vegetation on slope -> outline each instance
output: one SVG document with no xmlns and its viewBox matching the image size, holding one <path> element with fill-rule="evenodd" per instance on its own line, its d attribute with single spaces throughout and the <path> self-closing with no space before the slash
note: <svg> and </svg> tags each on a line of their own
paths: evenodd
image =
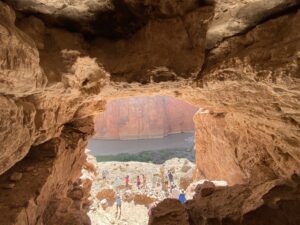
<svg viewBox="0 0 300 225">
<path fill-rule="evenodd" d="M 149 150 L 137 153 L 122 153 L 114 155 L 110 155 L 96 156 L 98 162 L 105 162 L 112 161 L 127 162 L 131 161 L 146 162 L 151 162 L 157 164 L 161 164 L 165 162 L 166 160 L 171 159 L 176 157 L 179 158 L 186 158 L 192 162 L 196 161 L 195 160 L 195 153 L 193 149 L 193 148 L 184 149 L 180 148 L 176 149 L 164 149 L 153 151 L 154 150 Z"/>
</svg>

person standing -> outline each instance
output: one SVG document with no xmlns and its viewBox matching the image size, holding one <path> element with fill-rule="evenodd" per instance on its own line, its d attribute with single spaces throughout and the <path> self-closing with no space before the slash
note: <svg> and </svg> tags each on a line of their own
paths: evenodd
<svg viewBox="0 0 300 225">
<path fill-rule="evenodd" d="M 174 178 L 172 173 L 169 169 L 168 174 L 168 178 L 170 187 L 173 183 L 174 181 Z"/>
<path fill-rule="evenodd" d="M 115 177 L 114 183 L 114 187 L 117 192 L 119 190 L 120 182 L 121 181 L 119 177 Z"/>
<path fill-rule="evenodd" d="M 137 176 L 137 186 L 139 190 L 140 188 L 141 182 L 140 177 L 141 176 Z"/>
<path fill-rule="evenodd" d="M 180 195 L 179 195 L 178 199 L 180 202 L 180 203 L 184 204 L 186 201 L 186 199 L 184 191 L 182 190 Z"/>
<path fill-rule="evenodd" d="M 105 180 L 106 179 L 108 175 L 108 171 L 105 169 L 103 170 L 102 171 L 102 178 Z"/>
<path fill-rule="evenodd" d="M 128 174 L 125 178 L 125 185 L 127 189 L 129 186 L 129 176 Z"/>
<path fill-rule="evenodd" d="M 116 218 L 120 219 L 121 215 L 121 210 L 122 200 L 119 194 L 117 194 L 116 199 Z"/>
</svg>

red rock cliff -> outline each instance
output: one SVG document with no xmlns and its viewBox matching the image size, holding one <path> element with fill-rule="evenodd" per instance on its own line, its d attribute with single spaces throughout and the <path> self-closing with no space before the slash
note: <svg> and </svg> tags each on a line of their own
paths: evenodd
<svg viewBox="0 0 300 225">
<path fill-rule="evenodd" d="M 114 100 L 108 104 L 105 112 L 101 113 L 96 119 L 96 133 L 95 138 L 108 139 L 132 139 L 149 138 L 166 136 L 171 133 L 193 131 L 194 129 L 193 116 L 197 110 L 197 108 L 187 103 L 173 97 L 161 96 L 156 96 L 154 97 L 131 97 L 133 98 Z"/>
</svg>

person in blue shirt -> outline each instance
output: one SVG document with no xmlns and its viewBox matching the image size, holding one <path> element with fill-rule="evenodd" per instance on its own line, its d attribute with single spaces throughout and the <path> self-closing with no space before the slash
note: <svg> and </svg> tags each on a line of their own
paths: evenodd
<svg viewBox="0 0 300 225">
<path fill-rule="evenodd" d="M 184 191 L 182 190 L 180 195 L 179 195 L 178 199 L 180 202 L 180 203 L 184 204 L 186 201 L 186 199 Z"/>
<path fill-rule="evenodd" d="M 122 200 L 120 194 L 117 194 L 116 199 L 116 219 L 117 217 L 120 218 L 121 216 L 121 210 Z"/>
</svg>

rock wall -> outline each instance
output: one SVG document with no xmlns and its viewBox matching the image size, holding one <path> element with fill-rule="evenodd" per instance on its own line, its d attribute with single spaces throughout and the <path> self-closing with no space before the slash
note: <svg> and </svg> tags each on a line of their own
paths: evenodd
<svg viewBox="0 0 300 225">
<path fill-rule="evenodd" d="M 38 183 L 41 191 L 33 192 L 25 174 L 22 189 L 16 184 L 7 184 L 4 188 L 14 188 L 9 193 L 1 192 L 0 199 L 5 199 L 0 214 L 5 216 L 4 224 L 45 224 L 57 224 L 58 219 L 63 224 L 70 224 L 69 220 L 60 219 L 66 214 L 83 219 L 73 220 L 72 224 L 83 224 L 84 217 L 78 203 L 82 195 L 76 185 L 69 194 L 74 200 L 63 200 L 68 193 L 66 181 L 75 180 L 83 163 L 81 159 L 74 161 L 73 170 L 67 173 L 71 160 L 81 156 L 85 146 L 87 135 L 92 134 L 93 124 L 87 119 L 103 110 L 106 102 L 114 99 L 140 95 L 165 95 L 179 97 L 198 107 L 203 108 L 195 118 L 197 137 L 197 177 L 228 179 L 230 184 L 245 183 L 243 187 L 252 190 L 257 183 L 264 185 L 276 178 L 283 179 L 294 173 L 300 173 L 299 134 L 300 63 L 299 0 L 258 1 L 216 1 L 215 6 L 209 1 L 163 1 L 116 1 L 62 1 L 35 0 L 25 1 L 0 0 L 0 173 L 4 183 L 14 170 L 22 171 L 31 155 L 37 150 L 42 154 L 44 146 L 63 139 L 68 147 L 52 145 L 51 149 L 60 153 L 51 159 L 58 163 L 61 159 L 59 170 L 49 164 L 42 175 L 37 175 L 34 179 L 47 179 Z M 296 219 L 296 214 L 288 214 L 287 209 L 298 208 L 297 201 L 290 200 L 275 206 L 283 209 L 284 214 Z M 240 192 L 236 196 L 244 201 L 245 206 L 253 200 Z M 264 216 L 258 212 L 250 217 L 260 219 L 261 224 L 268 224 Z M 49 218 L 47 212 L 52 210 L 62 213 Z M 59 200 L 52 206 L 46 203 L 57 196 Z M 223 205 L 233 205 L 231 198 L 226 198 Z M 217 221 L 219 212 L 215 211 L 212 221 Z M 277 213 L 276 209 L 268 207 L 273 216 Z M 38 166 L 41 159 L 29 161 Z M 73 128 L 79 132 L 80 139 L 73 132 Z M 238 224 L 234 218 L 227 224 Z M 295 188 L 288 188 L 283 193 L 289 193 Z M 23 189 L 28 190 L 26 196 L 23 200 Z M 260 189 L 253 189 L 259 197 Z M 288 224 L 290 220 L 284 220 L 282 224 Z M 65 135 L 71 135 L 66 142 Z M 207 26 L 212 19 L 212 26 Z M 67 151 L 67 147 L 75 151 Z M 292 199 L 297 198 L 291 193 Z"/>
<path fill-rule="evenodd" d="M 275 180 L 252 186 L 246 185 L 237 185 L 230 187 L 224 187 L 214 188 L 209 192 L 205 192 L 200 190 L 208 187 L 197 187 L 200 191 L 194 195 L 193 200 L 189 200 L 183 205 L 177 201 L 172 199 L 166 199 L 158 204 L 156 208 L 152 210 L 152 214 L 149 221 L 148 225 L 169 224 L 211 225 L 224 225 L 222 224 L 234 225 L 279 224 L 298 224 L 300 221 L 300 217 L 297 209 L 300 205 L 299 184 L 299 176 L 293 176 L 293 178 L 285 181 Z"/>
<path fill-rule="evenodd" d="M 222 103 L 224 108 L 231 108 L 227 112 L 205 113 L 200 112 L 195 117 L 196 124 L 197 158 L 198 172 L 209 179 L 226 178 L 231 184 L 270 179 L 277 177 L 288 177 L 295 172 L 299 174 L 299 127 L 300 123 L 298 95 L 299 91 L 299 32 L 294 31 L 298 29 L 300 16 L 299 11 L 293 11 L 292 13 L 269 20 L 241 36 L 232 37 L 223 42 L 209 53 L 202 81 L 206 86 L 218 88 L 218 81 L 222 81 L 228 85 L 225 91 L 229 94 L 224 98 Z M 238 106 L 233 102 L 239 101 Z"/>
<path fill-rule="evenodd" d="M 134 97 L 126 99 L 115 100 L 107 104 L 105 111 L 95 118 L 95 127 L 96 133 L 94 137 L 101 139 L 140 139 L 162 137 L 172 133 L 189 132 L 193 132 L 194 130 L 193 116 L 196 112 L 197 108 L 176 98 L 164 96 L 156 96 L 152 97 Z"/>
<path fill-rule="evenodd" d="M 82 165 L 85 161 L 86 156 L 82 150 L 86 144 L 88 139 L 88 130 L 84 134 L 78 125 L 70 124 L 65 126 L 60 136 L 37 146 L 33 147 L 28 155 L 5 173 L 0 176 L 1 186 L 1 194 L 0 198 L 1 206 L 1 214 L 0 223 L 4 225 L 9 224 L 80 224 L 85 225 L 90 224 L 89 219 L 86 215 L 83 209 L 80 201 L 83 197 L 81 189 L 76 183 L 81 174 L 81 169 Z M 92 124 L 92 117 L 81 122 Z M 22 175 L 17 179 L 12 179 L 12 176 L 17 173 Z"/>
</svg>

